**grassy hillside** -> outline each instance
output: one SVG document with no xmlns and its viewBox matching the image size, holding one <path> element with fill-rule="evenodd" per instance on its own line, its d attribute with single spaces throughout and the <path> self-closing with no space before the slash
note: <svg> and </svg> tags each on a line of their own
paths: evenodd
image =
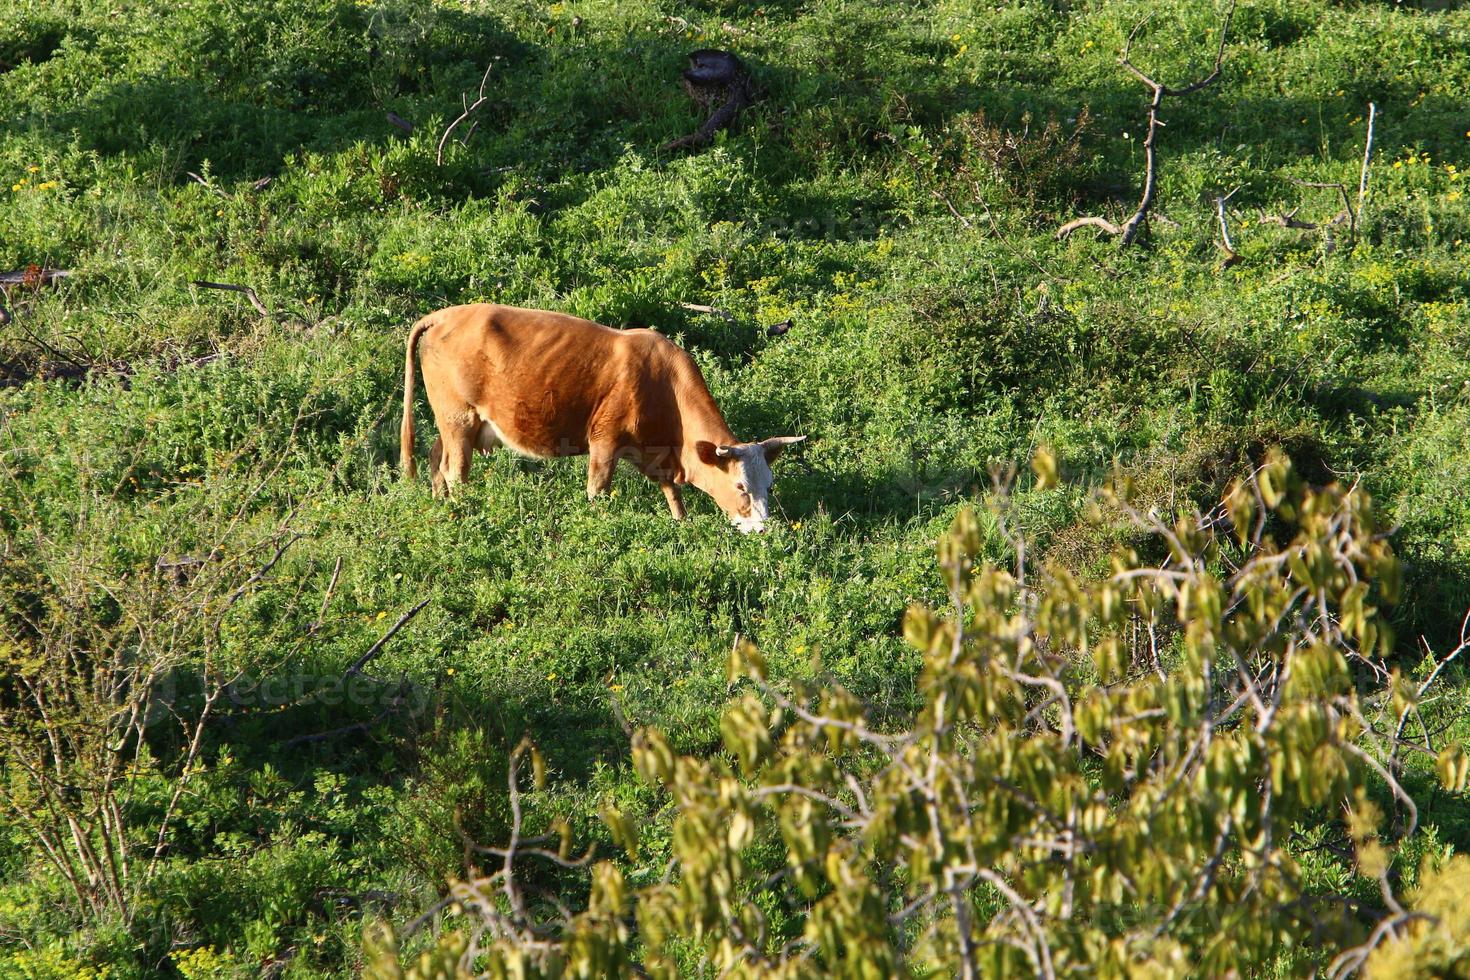
<svg viewBox="0 0 1470 980">
<path fill-rule="evenodd" d="M 1221 13 L 1207 4 L 910 2 L 453 2 L 12 0 L 0 23 L 0 272 L 35 265 L 72 270 L 53 285 L 7 287 L 12 323 L 0 327 L 1 650 L 11 671 L 42 649 L 123 660 L 166 649 L 172 705 L 145 724 L 151 763 L 128 780 L 126 819 L 139 852 L 128 916 L 88 912 L 15 816 L 0 817 L 0 974 L 72 976 L 83 963 L 117 976 L 348 973 L 358 962 L 363 911 L 414 919 L 464 867 L 461 841 L 505 834 L 505 753 L 529 732 L 551 761 L 552 789 L 533 804 L 597 840 L 596 807 L 610 798 L 649 821 L 650 847 L 633 880 L 662 874 L 656 799 L 632 775 L 623 725 L 659 724 L 682 752 L 717 752 L 726 653 L 738 636 L 757 643 L 778 680 L 832 674 L 882 711 L 912 707 L 918 655 L 901 642 L 903 609 L 945 597 L 932 546 L 962 502 L 986 499 L 994 470 L 1052 446 L 1071 488 L 1019 492 L 1014 516 L 1045 559 L 1095 573 L 1126 530 L 1088 518 L 1086 487 L 1119 465 L 1161 513 L 1203 503 L 1277 444 L 1315 481 L 1361 481 L 1384 505 L 1406 568 L 1406 598 L 1391 611 L 1406 670 L 1457 636 L 1470 594 L 1470 177 L 1470 13 L 1439 5 L 1241 0 L 1216 85 L 1165 104 L 1156 217 L 1138 246 L 1054 230 L 1078 214 L 1125 218 L 1138 198 L 1147 92 L 1116 60 L 1127 33 L 1151 9 L 1134 60 L 1172 84 L 1205 75 L 1214 56 Z M 470 300 L 554 308 L 617 326 L 655 326 L 692 352 L 739 436 L 809 435 L 776 469 L 780 519 L 764 536 L 737 536 L 708 499 L 689 494 L 690 521 L 671 523 L 656 485 L 620 470 L 612 499 L 586 502 L 582 461 L 477 460 L 469 492 L 446 504 L 395 475 L 403 335 L 423 312 Z M 687 51 L 728 47 L 751 65 L 765 96 L 704 152 L 670 155 L 658 148 L 701 121 L 677 84 Z M 1288 229 L 1265 216 L 1324 223 L 1341 209 L 1334 181 L 1357 193 L 1369 101 L 1378 106 L 1369 190 L 1352 232 Z M 188 745 L 173 716 L 198 717 L 201 676 L 236 677 L 195 749 L 185 792 L 170 798 Z M 424 599 L 428 601 L 365 668 L 377 680 L 332 698 L 319 691 Z M 1465 799 L 1439 793 L 1420 815 L 1443 840 L 1470 847 Z M 485 103 L 435 158 L 443 131 L 489 66 Z M 1223 264 L 1214 200 L 1228 193 L 1237 264 Z M 193 279 L 251 285 L 272 314 L 262 317 L 241 295 L 191 286 Z M 420 452 L 433 437 L 420 401 Z"/>
</svg>

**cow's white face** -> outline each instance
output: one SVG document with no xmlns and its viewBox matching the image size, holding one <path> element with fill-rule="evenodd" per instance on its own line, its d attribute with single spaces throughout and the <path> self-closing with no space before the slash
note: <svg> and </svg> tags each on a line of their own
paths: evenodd
<svg viewBox="0 0 1470 980">
<path fill-rule="evenodd" d="M 706 479 L 695 484 L 712 496 L 734 525 L 743 533 L 763 531 L 769 515 L 769 499 L 773 476 L 770 465 L 785 448 L 803 440 L 804 436 L 791 437 L 775 437 L 759 442 L 717 446 L 708 442 L 700 442 L 697 447 L 701 461 L 711 468 Z"/>
</svg>

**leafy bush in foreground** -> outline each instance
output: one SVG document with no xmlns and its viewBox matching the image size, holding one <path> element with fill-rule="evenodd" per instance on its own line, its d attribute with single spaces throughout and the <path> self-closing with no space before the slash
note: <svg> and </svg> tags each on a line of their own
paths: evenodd
<svg viewBox="0 0 1470 980">
<path fill-rule="evenodd" d="M 520 828 L 504 848 L 486 848 L 497 871 L 453 888 L 457 926 L 404 974 L 390 933 L 370 933 L 370 974 L 380 977 L 578 975 L 676 974 L 695 961 L 733 976 L 894 976 L 906 974 L 1174 974 L 1324 967 L 1337 976 L 1373 962 L 1385 976 L 1464 963 L 1470 931 L 1447 900 L 1467 863 L 1429 848 L 1412 910 L 1395 895 L 1409 856 L 1422 851 L 1401 747 L 1435 756 L 1419 703 L 1445 661 L 1419 684 L 1384 666 L 1391 643 L 1374 606 L 1398 593 L 1398 564 L 1361 490 L 1308 486 L 1276 455 L 1248 479 L 1235 481 L 1218 508 L 1168 526 L 1133 508 L 1123 480 L 1106 489 L 1099 504 L 1118 508 L 1168 549 L 1156 565 L 1125 549 L 1102 580 L 1084 583 L 1062 568 L 1028 569 L 1019 537 L 1011 571 L 981 560 L 982 519 L 964 510 L 939 550 L 953 605 L 947 616 L 916 605 L 907 616 L 906 637 L 923 655 L 923 708 L 902 727 L 880 726 L 856 698 L 837 684 L 785 685 L 769 680 L 762 655 L 748 643 L 731 651 L 730 679 L 745 688 L 723 713 L 723 757 L 677 756 L 657 729 L 634 736 L 633 760 L 645 780 L 666 790 L 675 813 L 670 868 L 663 881 L 631 890 L 614 862 L 596 864 L 586 911 L 538 922 L 542 909 L 518 876 L 517 862 L 584 863 Z M 1359 877 L 1323 887 L 1301 842 L 1319 825 L 1341 826 Z M 1445 746 L 1434 759 L 1451 790 L 1464 789 L 1468 765 L 1458 746 Z M 636 826 L 612 807 L 603 813 L 615 839 L 637 856 Z M 517 815 L 519 763 L 529 751 L 540 780 L 540 753 L 526 745 L 512 762 L 510 778 Z M 1035 465 L 1043 483 L 1053 480 L 1054 464 L 1043 454 Z"/>
</svg>

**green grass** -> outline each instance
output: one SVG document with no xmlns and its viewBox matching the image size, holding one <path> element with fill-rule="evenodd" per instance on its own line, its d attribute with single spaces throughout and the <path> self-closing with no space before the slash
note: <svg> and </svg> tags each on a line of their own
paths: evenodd
<svg viewBox="0 0 1470 980">
<path fill-rule="evenodd" d="M 153 4 L 21 1 L 0 20 L 0 271 L 39 264 L 75 270 L 59 287 L 10 293 L 16 323 L 0 329 L 3 562 L 39 573 L 82 559 L 96 581 L 134 581 L 165 561 L 200 554 L 235 505 L 259 537 L 283 520 L 303 537 L 228 619 L 233 656 L 281 676 L 331 677 L 352 662 L 420 598 L 430 602 L 373 663 L 377 675 L 416 684 L 419 709 L 378 719 L 379 706 L 235 704 L 206 743 L 207 765 L 133 935 L 76 917 L 16 829 L 0 827 L 0 965 L 31 947 L 135 976 L 171 971 L 169 952 L 213 946 L 219 970 L 250 970 L 294 947 L 288 976 L 345 973 L 356 961 L 364 892 L 393 893 L 393 916 L 411 919 L 461 867 L 453 820 L 484 841 L 504 832 L 504 753 L 530 731 L 555 770 L 538 814 L 568 813 L 589 838 L 598 802 L 614 795 L 641 813 L 655 804 L 632 774 L 613 695 L 630 723 L 662 725 L 683 752 L 716 751 L 726 652 L 738 635 L 758 643 L 779 679 L 827 671 L 879 706 L 911 707 L 917 658 L 900 640 L 903 609 L 944 596 L 931 547 L 960 504 L 986 495 L 992 464 L 1022 462 L 1047 443 L 1080 486 L 1121 464 L 1163 509 L 1207 500 L 1270 445 L 1285 445 L 1314 479 L 1363 480 L 1392 515 L 1408 570 L 1407 599 L 1392 613 L 1408 665 L 1421 635 L 1443 650 L 1470 601 L 1470 416 L 1470 108 L 1470 14 L 1439 5 L 1248 0 L 1238 9 L 1219 83 L 1166 106 L 1158 215 L 1146 244 L 1123 252 L 1085 232 L 1057 242 L 1054 228 L 1077 214 L 1126 215 L 1137 197 L 1145 91 L 1115 61 L 1125 36 L 1150 4 L 788 2 L 353 3 L 310 0 Z M 620 470 L 612 499 L 587 503 L 581 461 L 532 462 L 501 455 L 477 463 L 468 493 L 447 505 L 394 473 L 403 335 L 411 321 L 438 306 L 479 300 L 561 309 L 616 326 L 655 326 L 691 350 L 741 438 L 806 433 L 810 442 L 776 467 L 780 522 L 758 538 L 735 535 L 708 499 L 690 497 L 690 521 L 671 523 L 655 485 Z M 699 122 L 676 83 L 685 52 L 707 45 L 739 51 L 767 91 L 734 132 L 700 154 L 667 158 L 656 148 Z M 1096 570 L 1117 536 L 1083 521 L 1085 494 L 1023 492 L 1017 518 L 1045 557 Z M 1173 83 L 1207 71 L 1219 18 L 1207 4 L 1166 4 L 1144 32 L 1135 58 Z M 1291 180 L 1357 183 L 1369 100 L 1379 109 L 1369 196 L 1355 241 L 1261 224 L 1262 212 L 1330 219 L 1337 197 Z M 469 145 L 435 144 L 494 61 Z M 963 123 L 977 110 L 1041 173 L 995 158 Z M 1470 844 L 1464 801 L 1438 796 L 1425 815 L 1451 843 Z M 1244 262 L 1221 268 L 1212 199 L 1235 188 L 1232 232 Z M 189 286 L 192 279 L 251 284 L 279 319 L 263 320 L 239 296 Z M 1048 119 L 1069 135 L 1086 108 L 1090 118 L 1073 156 L 1043 142 Z M 291 737 L 372 721 L 370 733 L 288 746 Z M 49 377 L 71 360 L 101 364 L 88 381 Z M 309 629 L 339 557 L 342 570 L 321 628 Z M 687 311 L 681 303 L 717 304 L 737 322 Z M 655 845 L 632 879 L 662 873 Z M 409 136 L 384 121 L 389 110 L 414 123 Z M 762 327 L 790 317 L 791 332 L 771 339 Z"/>
</svg>

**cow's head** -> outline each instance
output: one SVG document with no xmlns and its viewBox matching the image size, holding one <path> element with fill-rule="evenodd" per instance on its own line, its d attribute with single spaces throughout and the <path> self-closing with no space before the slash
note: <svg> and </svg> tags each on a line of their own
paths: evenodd
<svg viewBox="0 0 1470 980">
<path fill-rule="evenodd" d="M 701 440 L 696 445 L 699 458 L 705 467 L 699 478 L 691 482 L 710 495 L 738 529 L 745 533 L 762 531 L 769 514 L 769 494 L 773 479 L 770 464 L 788 447 L 803 440 L 806 436 L 774 437 L 759 442 L 721 445 Z"/>
</svg>

